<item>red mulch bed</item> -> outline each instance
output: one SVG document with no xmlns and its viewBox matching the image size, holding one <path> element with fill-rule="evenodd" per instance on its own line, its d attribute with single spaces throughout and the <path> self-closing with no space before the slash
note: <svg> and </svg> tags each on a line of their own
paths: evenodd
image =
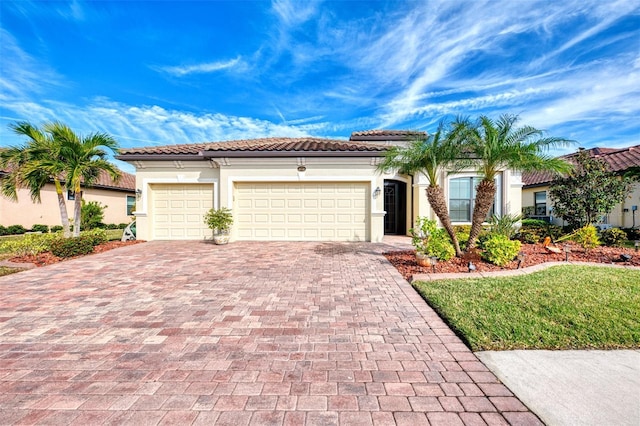
<svg viewBox="0 0 640 426">
<path fill-rule="evenodd" d="M 640 266 L 640 252 L 636 253 L 633 248 L 599 247 L 586 252 L 579 246 L 570 244 L 571 250 L 569 257 L 569 261 L 585 262 L 610 263 Z M 471 253 L 462 258 L 454 258 L 445 262 L 439 261 L 435 268 L 435 273 L 451 273 L 468 272 L 468 264 L 471 260 L 479 271 L 495 271 L 517 269 L 518 261 L 513 261 L 505 267 L 496 266 L 481 259 L 478 253 Z M 414 274 L 426 274 L 433 273 L 431 267 L 424 267 L 417 265 L 414 250 L 387 252 L 385 256 L 408 281 Z M 565 253 L 556 254 L 550 253 L 540 244 L 523 244 L 521 250 L 525 255 L 522 267 L 531 266 L 547 262 L 565 261 Z M 631 255 L 632 259 L 628 262 L 621 262 L 621 254 Z"/>
<path fill-rule="evenodd" d="M 39 267 L 83 256 L 77 256 L 69 258 L 61 258 L 54 255 L 50 252 L 45 252 L 37 255 L 19 256 L 10 258 L 9 261 L 17 263 L 32 263 Z M 132 241 L 110 241 L 94 247 L 93 253 L 101 253 L 113 249 L 125 246 L 127 246 L 144 242 L 143 240 L 136 240 Z"/>
</svg>

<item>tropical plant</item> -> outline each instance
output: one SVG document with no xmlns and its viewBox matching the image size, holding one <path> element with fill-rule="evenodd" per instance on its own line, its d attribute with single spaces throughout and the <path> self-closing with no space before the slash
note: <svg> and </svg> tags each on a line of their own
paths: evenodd
<svg viewBox="0 0 640 426">
<path fill-rule="evenodd" d="M 28 137 L 27 142 L 21 146 L 13 146 L 0 152 L 0 167 L 9 172 L 2 180 L 0 190 L 4 196 L 14 201 L 18 200 L 17 192 L 19 188 L 23 187 L 28 189 L 33 202 L 41 203 L 40 192 L 48 182 L 53 181 L 56 191 L 63 230 L 66 237 L 70 236 L 69 222 L 64 194 L 64 187 L 61 179 L 64 163 L 60 156 L 60 146 L 49 133 L 27 122 L 17 122 L 8 126 L 18 135 Z"/>
<path fill-rule="evenodd" d="M 456 256 L 462 255 L 458 240 L 451 222 L 448 210 L 447 201 L 440 180 L 445 173 L 460 171 L 466 163 L 461 156 L 460 148 L 452 142 L 441 123 L 437 131 L 428 137 L 411 141 L 408 147 L 402 147 L 394 146 L 387 151 L 383 160 L 378 166 L 378 170 L 382 172 L 391 169 L 398 170 L 403 173 L 411 174 L 420 173 L 424 174 L 428 182 L 426 190 L 427 199 L 431 207 L 449 236 L 454 247 Z"/>
<path fill-rule="evenodd" d="M 436 220 L 431 220 L 425 217 L 418 217 L 416 221 L 416 227 L 409 230 L 412 237 L 412 242 L 417 252 L 436 257 L 440 260 L 445 261 L 451 259 L 455 254 L 454 248 L 445 230 L 437 227 Z"/>
<path fill-rule="evenodd" d="M 206 214 L 204 220 L 208 227 L 214 231 L 214 234 L 228 233 L 229 229 L 233 222 L 233 218 L 231 210 L 225 207 L 217 209 L 210 209 Z"/>
<path fill-rule="evenodd" d="M 550 187 L 550 197 L 553 202 L 555 215 L 564 219 L 571 228 L 575 229 L 596 223 L 599 218 L 609 213 L 629 195 L 633 178 L 629 176 L 618 176 L 609 170 L 607 163 L 600 159 L 591 157 L 587 151 L 581 150 L 575 156 L 575 170 L 565 177 L 559 177 L 553 180 Z"/>
<path fill-rule="evenodd" d="M 60 144 L 60 154 L 64 162 L 63 170 L 67 188 L 75 193 L 74 210 L 74 236 L 79 236 L 81 228 L 81 216 L 82 196 L 81 185 L 90 186 L 97 182 L 101 172 L 107 172 L 115 182 L 120 178 L 120 171 L 111 163 L 107 160 L 108 154 L 105 148 L 113 153 L 118 153 L 118 144 L 114 138 L 104 133 L 93 133 L 83 137 L 79 136 L 69 127 L 59 122 L 55 122 L 45 125 L 46 131 L 50 133 L 54 141 Z"/>
<path fill-rule="evenodd" d="M 0 244 L 0 252 L 10 253 L 16 256 L 36 255 L 51 250 L 51 245 L 56 239 L 63 238 L 58 234 L 52 234 L 48 233 L 46 234 L 29 234 L 19 239 L 7 241 Z"/>
<path fill-rule="evenodd" d="M 581 245 L 584 250 L 587 251 L 600 245 L 597 229 L 592 225 L 588 225 L 580 228 L 570 235 L 570 239 Z"/>
<path fill-rule="evenodd" d="M 506 236 L 502 234 L 491 234 L 483 243 L 483 250 L 482 257 L 486 260 L 499 266 L 505 266 L 516 257 L 521 247 L 521 242 L 516 240 L 511 240 Z"/>
<path fill-rule="evenodd" d="M 499 216 L 493 214 L 489 222 L 490 227 L 488 231 L 492 234 L 500 234 L 505 236 L 510 239 L 514 237 L 518 230 L 518 224 L 522 219 L 521 215 L 506 214 Z"/>
<path fill-rule="evenodd" d="M 547 149 L 569 144 L 573 141 L 557 137 L 543 137 L 542 131 L 530 126 L 515 127 L 518 120 L 518 116 L 505 114 L 495 121 L 484 115 L 479 117 L 477 121 L 473 122 L 466 118 L 459 117 L 454 121 L 451 137 L 469 157 L 473 160 L 482 179 L 476 189 L 476 195 L 472 217 L 472 225 L 467 250 L 474 248 L 483 224 L 495 200 L 496 187 L 495 178 L 501 170 L 510 169 L 523 171 L 546 170 L 565 174 L 571 170 L 571 165 L 562 159 L 555 158 L 543 152 Z"/>
<path fill-rule="evenodd" d="M 81 209 L 81 228 L 88 230 L 100 227 L 103 223 L 104 217 L 104 209 L 108 207 L 99 202 L 95 201 L 91 201 L 87 202 L 83 199 Z"/>
<path fill-rule="evenodd" d="M 59 122 L 52 122 L 44 124 L 41 129 L 27 122 L 18 122 L 9 126 L 17 134 L 29 138 L 23 146 L 16 146 L 0 152 L 0 167 L 8 169 L 8 175 L 3 178 L 0 189 L 2 194 L 17 201 L 17 188 L 24 187 L 28 188 L 33 202 L 40 202 L 40 191 L 51 180 L 55 185 L 65 238 L 70 235 L 70 225 L 66 207 L 64 190 L 68 189 L 75 193 L 74 216 L 75 220 L 74 235 L 78 236 L 81 228 L 81 205 L 82 199 L 81 184 L 89 186 L 96 182 L 101 171 L 106 171 L 116 181 L 121 174 L 115 166 L 107 161 L 107 153 L 103 147 L 117 153 L 117 143 L 112 137 L 102 133 L 94 133 L 84 137 L 78 136 L 67 126 Z"/>
</svg>

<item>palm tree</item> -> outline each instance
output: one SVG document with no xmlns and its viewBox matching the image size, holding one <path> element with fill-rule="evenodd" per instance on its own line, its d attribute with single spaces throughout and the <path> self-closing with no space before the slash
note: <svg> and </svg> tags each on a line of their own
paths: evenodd
<svg viewBox="0 0 640 426">
<path fill-rule="evenodd" d="M 3 195 L 15 201 L 18 199 L 17 190 L 22 187 L 27 188 L 33 202 L 41 202 L 40 193 L 43 187 L 52 180 L 55 185 L 63 230 L 65 237 L 70 237 L 69 217 L 67 213 L 63 187 L 60 177 L 64 167 L 64 162 L 61 158 L 59 144 L 46 132 L 27 122 L 18 122 L 9 126 L 16 134 L 28 137 L 27 142 L 21 146 L 13 146 L 0 152 L 0 167 L 5 168 L 8 174 L 3 178 L 0 190 Z"/>
<path fill-rule="evenodd" d="M 465 118 L 457 118 L 453 124 L 452 137 L 460 146 L 464 146 L 464 150 L 477 166 L 477 170 L 482 179 L 476 188 L 476 195 L 472 218 L 472 225 L 467 246 L 467 250 L 474 248 L 483 224 L 494 202 L 496 190 L 495 178 L 501 170 L 510 169 L 523 171 L 544 170 L 560 173 L 566 173 L 570 171 L 572 166 L 564 160 L 547 155 L 543 151 L 550 148 L 569 145 L 574 142 L 563 138 L 555 137 L 543 137 L 542 131 L 530 126 L 515 127 L 518 120 L 518 116 L 505 114 L 495 121 L 486 116 L 480 116 L 475 124 Z"/>
<path fill-rule="evenodd" d="M 444 173 L 457 171 L 464 168 L 465 162 L 461 157 L 459 147 L 444 133 L 442 122 L 437 131 L 425 139 L 416 139 L 407 147 L 394 146 L 387 151 L 383 160 L 378 166 L 378 170 L 395 169 L 408 174 L 419 172 L 424 174 L 429 184 L 426 190 L 427 199 L 433 210 L 450 237 L 455 249 L 456 256 L 462 255 L 458 240 L 452 225 L 443 188 L 438 184 L 440 176 Z"/>
<path fill-rule="evenodd" d="M 24 187 L 28 188 L 33 202 L 40 202 L 40 190 L 52 180 L 55 185 L 65 238 L 71 235 L 65 199 L 65 188 L 75 192 L 74 218 L 74 236 L 78 236 L 80 231 L 82 197 L 81 184 L 89 186 L 97 181 L 101 171 L 105 171 L 116 181 L 120 175 L 119 170 L 106 160 L 107 154 L 103 147 L 117 153 L 118 144 L 112 137 L 103 133 L 94 133 L 84 137 L 79 137 L 67 126 L 58 122 L 45 123 L 41 129 L 27 122 L 18 122 L 9 126 L 18 135 L 27 136 L 26 145 L 13 147 L 0 152 L 0 167 L 8 169 L 8 175 L 3 178 L 0 188 L 2 194 L 13 200 L 17 200 L 17 188 Z"/>
<path fill-rule="evenodd" d="M 63 171 L 67 188 L 74 192 L 74 237 L 80 234 L 82 197 L 81 185 L 90 186 L 97 182 L 101 172 L 106 171 L 115 182 L 120 178 L 120 171 L 106 159 L 108 154 L 104 147 L 117 154 L 118 144 L 114 138 L 104 133 L 92 133 L 85 137 L 79 137 L 70 127 L 58 122 L 54 122 L 45 125 L 45 129 L 60 146 L 60 153 L 65 162 Z"/>
</svg>

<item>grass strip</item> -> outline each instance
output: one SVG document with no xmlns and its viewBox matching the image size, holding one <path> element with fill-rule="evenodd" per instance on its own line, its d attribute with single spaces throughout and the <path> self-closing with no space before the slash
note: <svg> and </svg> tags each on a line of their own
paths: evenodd
<svg viewBox="0 0 640 426">
<path fill-rule="evenodd" d="M 22 271 L 24 269 L 18 268 L 14 268 L 2 266 L 0 266 L 0 276 L 3 276 L 8 275 Z"/>
<path fill-rule="evenodd" d="M 415 288 L 472 350 L 555 349 L 595 349 L 640 348 L 640 270 L 568 265 L 554 267 L 528 275 L 514 277 L 447 280 L 413 283 Z"/>
</svg>

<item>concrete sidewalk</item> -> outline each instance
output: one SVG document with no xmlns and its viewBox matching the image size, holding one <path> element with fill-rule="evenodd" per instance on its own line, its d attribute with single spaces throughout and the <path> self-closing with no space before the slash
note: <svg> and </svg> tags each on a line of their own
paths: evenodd
<svg viewBox="0 0 640 426">
<path fill-rule="evenodd" d="M 476 356 L 524 403 L 548 425 L 598 425 L 635 426 L 640 425 L 640 350 L 584 351 L 574 351 L 519 350 L 515 351 L 495 351 L 477 352 Z"/>
</svg>

